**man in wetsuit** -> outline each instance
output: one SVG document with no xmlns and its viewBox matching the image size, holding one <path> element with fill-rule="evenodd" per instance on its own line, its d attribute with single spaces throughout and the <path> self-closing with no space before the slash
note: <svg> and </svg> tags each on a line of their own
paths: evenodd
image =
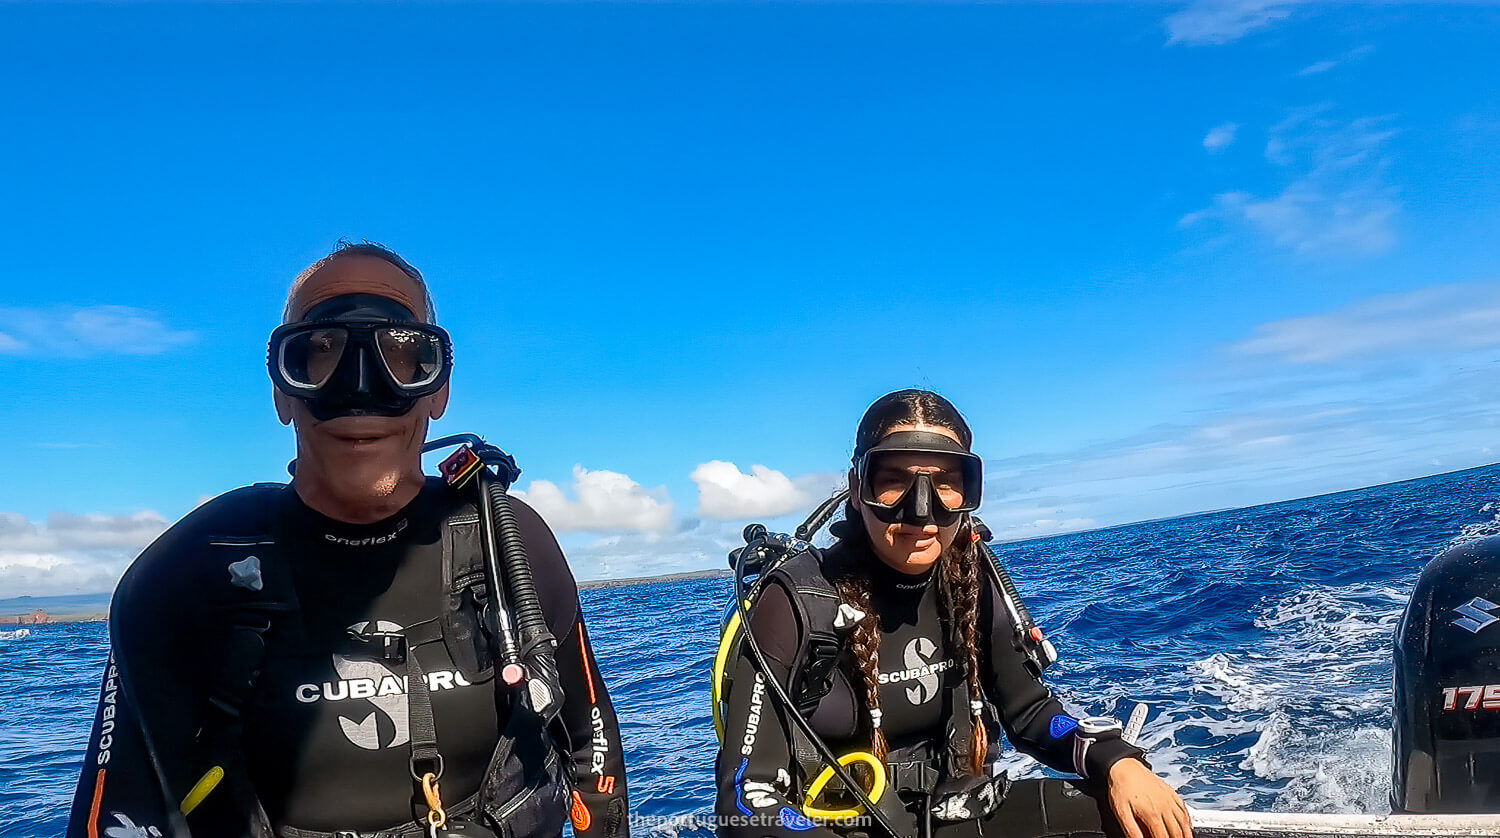
<svg viewBox="0 0 1500 838">
<path fill-rule="evenodd" d="M 112 605 L 110 658 L 67 834 L 87 838 L 149 838 L 187 835 L 310 838 L 437 835 L 525 838 L 557 836 L 569 815 L 580 838 L 625 836 L 628 832 L 626 785 L 618 723 L 590 647 L 574 580 L 550 529 L 532 509 L 511 500 L 547 627 L 558 643 L 554 659 L 564 700 L 554 715 L 534 711 L 535 695 L 501 683 L 493 652 L 497 623 L 488 607 L 475 527 L 476 494 L 422 474 L 421 451 L 429 421 L 445 412 L 451 354 L 418 271 L 379 245 L 344 245 L 300 274 L 289 293 L 283 325 L 273 336 L 270 361 L 277 415 L 296 430 L 297 458 L 291 484 L 259 484 L 227 493 L 199 507 L 147 548 L 122 579 Z"/>
</svg>

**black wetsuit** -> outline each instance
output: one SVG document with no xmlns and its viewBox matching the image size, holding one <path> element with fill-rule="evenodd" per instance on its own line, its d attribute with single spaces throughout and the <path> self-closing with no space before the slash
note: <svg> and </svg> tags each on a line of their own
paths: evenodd
<svg viewBox="0 0 1500 838">
<path fill-rule="evenodd" d="M 443 525 L 460 500 L 442 481 L 430 478 L 415 500 L 391 518 L 369 525 L 340 524 L 306 507 L 289 487 L 255 486 L 229 493 L 200 507 L 151 545 L 121 580 L 112 608 L 112 656 L 67 835 L 95 837 L 115 827 L 168 830 L 171 813 L 203 770 L 202 728 L 214 717 L 205 705 L 226 655 L 223 621 L 236 584 L 252 587 L 261 568 L 245 569 L 246 555 L 274 549 L 295 583 L 296 616 L 273 619 L 260 670 L 245 706 L 236 762 L 249 789 L 215 791 L 186 822 L 196 835 L 246 835 L 247 810 L 259 806 L 274 829 L 369 832 L 413 821 L 415 790 L 408 763 L 413 728 L 404 666 L 350 652 L 349 631 L 399 631 L 425 640 L 411 649 L 425 674 L 438 744 L 446 766 L 440 787 L 449 808 L 478 791 L 511 705 L 497 698 L 496 678 L 465 678 L 436 627 L 445 603 Z M 551 532 L 533 509 L 512 500 L 548 627 L 559 641 L 556 658 L 566 698 L 560 714 L 576 795 L 572 811 L 575 831 L 582 836 L 624 836 L 628 829 L 625 778 L 617 720 L 588 643 L 572 574 Z M 247 520 L 265 521 L 260 534 Z"/>
<path fill-rule="evenodd" d="M 864 547 L 840 542 L 829 551 L 831 561 L 841 560 L 835 553 L 857 549 L 871 572 L 871 606 L 880 619 L 879 687 L 882 727 L 892 751 L 924 741 L 945 741 L 945 693 L 962 685 L 963 667 L 946 642 L 937 583 L 932 572 L 914 577 L 889 569 Z M 778 814 L 786 807 L 800 809 L 801 799 L 789 799 L 793 761 L 785 712 L 763 686 L 746 650 L 742 648 L 728 701 L 724 737 L 717 764 L 718 813 L 725 838 L 754 838 L 811 833 L 832 836 L 831 830 Z M 981 682 L 1012 744 L 1057 770 L 1103 777 L 1115 761 L 1141 752 L 1120 740 L 1101 741 L 1089 750 L 1085 766 L 1074 766 L 1074 722 L 1041 681 L 1031 674 L 1013 643 L 1012 624 L 990 582 L 980 597 L 979 627 Z M 949 838 L 978 834 L 1013 836 L 1101 833 L 1101 813 L 1095 801 L 1060 781 L 1024 781 L 1013 784 L 1002 805 L 985 820 L 934 824 L 932 834 Z M 808 717 L 815 732 L 837 753 L 868 750 L 869 740 L 863 686 L 846 649 L 834 673 L 832 687 Z M 792 664 L 804 640 L 786 586 L 769 583 L 751 611 L 751 628 L 779 683 L 790 689 Z M 912 807 L 922 801 L 902 799 Z"/>
</svg>

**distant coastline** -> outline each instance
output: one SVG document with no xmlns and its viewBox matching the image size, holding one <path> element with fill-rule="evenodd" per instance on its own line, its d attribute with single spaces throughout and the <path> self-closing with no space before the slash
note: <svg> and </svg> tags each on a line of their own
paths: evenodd
<svg viewBox="0 0 1500 838">
<path fill-rule="evenodd" d="M 58 596 L 24 596 L 0 599 L 0 626 L 31 625 L 103 621 L 107 619 L 112 593 L 86 594 Z"/>
<path fill-rule="evenodd" d="M 0 600 L 0 626 L 24 626 L 107 621 L 111 593 L 45 597 L 22 596 Z M 589 581 L 579 583 L 579 589 L 601 589 L 676 582 L 710 578 L 727 578 L 732 575 L 728 569 L 685 572 L 643 577 Z"/>
<path fill-rule="evenodd" d="M 97 612 L 53 614 L 41 609 L 37 609 L 30 612 L 21 614 L 0 614 L 0 626 L 26 626 L 71 623 L 107 621 L 108 612 Z"/>
<path fill-rule="evenodd" d="M 651 576 L 601 580 L 582 582 L 577 586 L 581 589 L 594 589 L 624 587 L 712 578 L 728 578 L 732 576 L 732 571 L 725 569 L 712 569 Z"/>
</svg>

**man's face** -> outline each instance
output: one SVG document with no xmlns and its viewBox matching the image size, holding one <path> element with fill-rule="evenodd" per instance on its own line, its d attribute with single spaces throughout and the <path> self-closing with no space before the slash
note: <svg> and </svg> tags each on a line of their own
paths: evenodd
<svg viewBox="0 0 1500 838">
<path fill-rule="evenodd" d="M 298 468 L 300 476 L 313 477 L 303 469 L 312 469 L 323 482 L 348 483 L 352 493 L 383 495 L 393 492 L 403 475 L 418 468 L 428 420 L 440 417 L 447 405 L 448 389 L 446 385 L 435 394 L 421 398 L 409 412 L 399 416 L 357 415 L 318 420 L 303 401 L 275 390 L 275 403 L 280 421 L 294 426 L 298 442 Z M 377 295 L 400 304 L 421 320 L 425 319 L 425 300 L 420 286 L 393 264 L 374 256 L 352 255 L 336 258 L 317 270 L 295 289 L 289 312 L 298 320 L 314 307 L 333 298 L 353 294 Z"/>
</svg>

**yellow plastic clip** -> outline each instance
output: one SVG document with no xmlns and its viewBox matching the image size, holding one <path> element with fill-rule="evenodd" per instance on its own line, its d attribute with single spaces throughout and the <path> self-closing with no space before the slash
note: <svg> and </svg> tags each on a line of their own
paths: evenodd
<svg viewBox="0 0 1500 838">
<path fill-rule="evenodd" d="M 226 773 L 222 766 L 213 766 L 196 782 L 180 804 L 180 812 L 184 815 L 188 815 L 207 798 L 222 780 Z"/>
<path fill-rule="evenodd" d="M 808 787 L 803 801 L 803 814 L 812 819 L 823 821 L 837 821 L 848 820 L 858 817 L 864 810 L 862 804 L 853 808 L 832 810 L 820 808 L 814 805 L 817 798 L 834 778 L 835 774 L 832 766 L 825 766 L 823 770 Z M 862 763 L 869 767 L 874 779 L 867 795 L 871 802 L 878 803 L 886 789 L 887 779 L 885 765 L 872 754 L 865 752 L 852 752 L 839 758 L 839 764 L 846 767 L 856 763 Z"/>
<path fill-rule="evenodd" d="M 430 772 L 423 775 L 421 782 L 422 789 L 429 811 L 426 817 L 429 835 L 436 836 L 436 830 L 444 827 L 447 821 L 446 813 L 442 805 L 436 774 Z"/>
</svg>

